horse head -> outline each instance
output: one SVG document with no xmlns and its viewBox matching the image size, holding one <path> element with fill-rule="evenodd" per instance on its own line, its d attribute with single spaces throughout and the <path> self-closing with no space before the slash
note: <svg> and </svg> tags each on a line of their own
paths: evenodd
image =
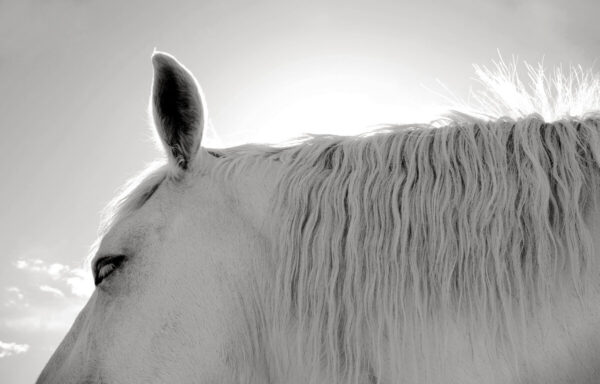
<svg viewBox="0 0 600 384">
<path fill-rule="evenodd" d="M 267 200 L 265 169 L 246 178 L 238 178 L 239 183 L 227 183 L 213 171 L 217 156 L 200 145 L 207 118 L 203 95 L 193 75 L 174 58 L 164 53 L 155 53 L 152 58 L 154 69 L 151 103 L 155 127 L 165 150 L 167 161 L 146 171 L 134 186 L 116 201 L 92 262 L 92 268 L 96 289 L 38 379 L 38 383 L 138 383 L 230 382 L 232 373 L 230 352 L 243 318 L 236 300 L 236 293 L 245 290 L 246 275 L 254 271 L 255 261 L 264 251 L 262 241 L 266 227 L 261 220 Z"/>
</svg>

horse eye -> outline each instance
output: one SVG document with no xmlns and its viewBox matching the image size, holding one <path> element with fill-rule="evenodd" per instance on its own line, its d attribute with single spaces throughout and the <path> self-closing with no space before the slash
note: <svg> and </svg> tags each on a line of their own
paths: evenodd
<svg viewBox="0 0 600 384">
<path fill-rule="evenodd" d="M 122 264 L 125 259 L 125 255 L 118 255 L 116 256 L 108 256 L 102 257 L 98 259 L 93 267 L 93 272 L 95 285 L 97 286 L 108 276 L 117 269 Z"/>
</svg>

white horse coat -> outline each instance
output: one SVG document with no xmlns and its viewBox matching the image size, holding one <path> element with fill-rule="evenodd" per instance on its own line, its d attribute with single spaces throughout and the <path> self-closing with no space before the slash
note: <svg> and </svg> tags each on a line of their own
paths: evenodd
<svg viewBox="0 0 600 384">
<path fill-rule="evenodd" d="M 155 126 L 166 150 L 167 162 L 148 170 L 115 202 L 91 266 L 98 287 L 38 379 L 38 384 L 100 383 L 600 383 L 600 303 L 597 255 L 600 250 L 600 217 L 598 208 L 600 144 L 597 114 L 545 123 L 539 115 L 489 121 L 458 114 L 441 126 L 391 127 L 373 135 L 354 137 L 318 136 L 289 147 L 246 146 L 213 152 L 200 147 L 205 120 L 204 100 L 191 73 L 168 54 L 155 53 L 152 104 Z"/>
</svg>

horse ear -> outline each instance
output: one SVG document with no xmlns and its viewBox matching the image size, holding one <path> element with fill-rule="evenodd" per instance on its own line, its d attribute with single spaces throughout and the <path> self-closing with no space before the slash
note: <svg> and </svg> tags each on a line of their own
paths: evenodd
<svg viewBox="0 0 600 384">
<path fill-rule="evenodd" d="M 193 162 L 200 146 L 205 119 L 205 109 L 197 82 L 191 73 L 173 57 L 165 53 L 155 52 L 152 57 L 154 72 L 151 101 L 154 123 L 169 158 L 169 162 L 173 162 L 182 170 L 188 169 Z"/>
</svg>

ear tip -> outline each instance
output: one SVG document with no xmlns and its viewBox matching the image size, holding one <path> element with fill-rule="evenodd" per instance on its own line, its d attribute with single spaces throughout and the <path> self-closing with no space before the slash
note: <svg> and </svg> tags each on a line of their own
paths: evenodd
<svg viewBox="0 0 600 384">
<path fill-rule="evenodd" d="M 151 58 L 153 66 L 156 68 L 160 68 L 178 66 L 182 66 L 175 57 L 165 52 L 157 51 L 155 48 Z"/>
</svg>

